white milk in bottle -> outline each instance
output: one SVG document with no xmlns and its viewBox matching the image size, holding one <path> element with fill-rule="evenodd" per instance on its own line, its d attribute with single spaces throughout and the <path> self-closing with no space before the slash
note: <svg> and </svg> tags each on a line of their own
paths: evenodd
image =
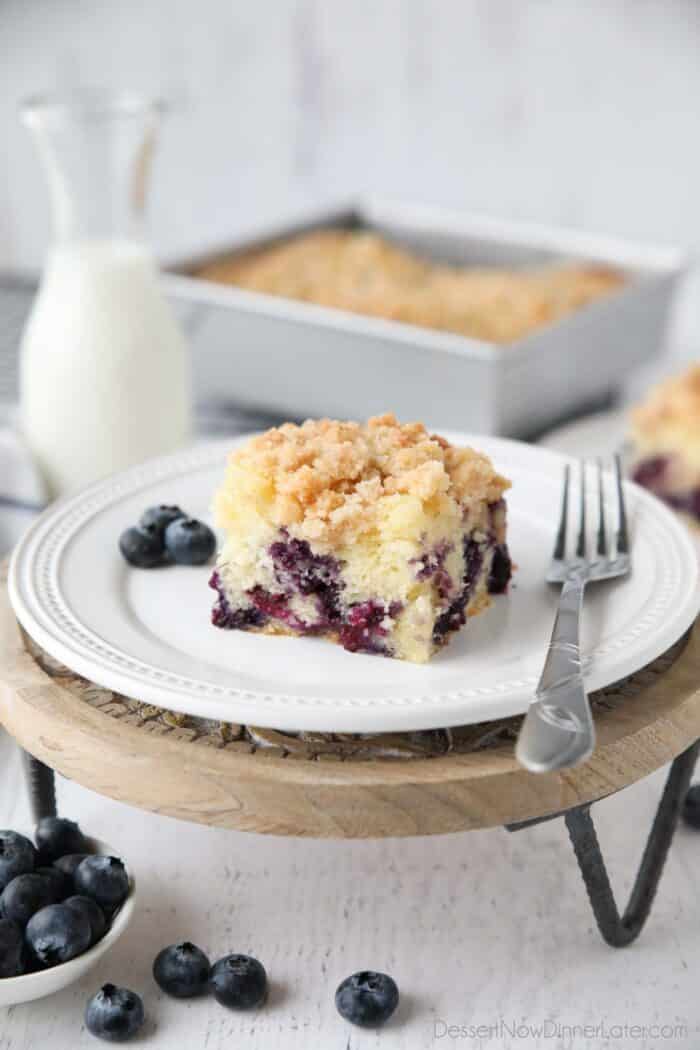
<svg viewBox="0 0 700 1050">
<path fill-rule="evenodd" d="M 57 235 L 47 259 L 40 289 L 24 333 L 20 357 L 21 423 L 23 434 L 53 496 L 63 494 L 151 456 L 177 449 L 188 441 L 191 431 L 190 382 L 187 348 L 158 283 L 158 273 L 150 251 L 135 229 L 144 200 L 144 186 L 156 107 L 137 98 L 111 97 L 69 102 L 37 100 L 25 106 L 25 120 L 35 133 L 49 176 Z"/>
</svg>

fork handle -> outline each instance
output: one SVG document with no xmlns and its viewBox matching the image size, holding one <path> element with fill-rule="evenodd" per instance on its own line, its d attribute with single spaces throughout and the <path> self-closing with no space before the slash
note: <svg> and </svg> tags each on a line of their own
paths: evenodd
<svg viewBox="0 0 700 1050">
<path fill-rule="evenodd" d="M 580 620 L 583 602 L 585 579 L 573 576 L 564 582 L 561 592 L 551 637 L 542 673 L 536 691 L 537 701 L 554 692 L 559 690 L 569 683 L 581 677 L 580 641 Z"/>
<path fill-rule="evenodd" d="M 582 675 L 579 640 L 580 626 L 585 580 L 577 575 L 566 580 L 562 588 L 551 639 L 535 699 L 529 708 L 517 742 L 516 755 L 521 764 L 532 771 L 544 772 L 567 767 L 583 760 L 592 752 L 595 741 L 593 721 Z"/>
</svg>

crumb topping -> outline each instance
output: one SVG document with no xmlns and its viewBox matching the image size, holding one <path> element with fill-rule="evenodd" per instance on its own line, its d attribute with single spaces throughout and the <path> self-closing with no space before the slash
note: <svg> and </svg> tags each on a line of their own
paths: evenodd
<svg viewBox="0 0 700 1050">
<path fill-rule="evenodd" d="M 654 387 L 645 401 L 632 412 L 632 424 L 637 438 L 644 446 L 659 442 L 663 444 L 670 435 L 694 445 L 700 445 L 700 364 L 695 364 L 684 372 L 668 379 Z"/>
<path fill-rule="evenodd" d="M 370 419 L 365 425 L 326 419 L 305 421 L 302 425 L 286 424 L 251 439 L 231 454 L 226 480 L 215 501 L 218 523 L 225 526 L 236 499 L 251 498 L 277 526 L 303 525 L 305 534 L 322 539 L 335 532 L 362 531 L 370 527 L 382 505 L 404 493 L 420 499 L 424 510 L 440 513 L 446 504 L 496 503 L 511 483 L 496 472 L 488 456 L 469 448 L 454 447 L 440 436 L 429 434 L 422 423 L 400 424 L 392 413 Z"/>
<path fill-rule="evenodd" d="M 619 289 L 626 280 L 621 272 L 600 265 L 583 263 L 513 270 L 494 267 L 470 267 L 442 264 L 419 256 L 370 231 L 326 229 L 302 235 L 244 255 L 217 259 L 200 268 L 195 276 L 260 292 L 428 328 L 452 332 L 498 344 L 512 343 L 538 328 Z"/>
</svg>

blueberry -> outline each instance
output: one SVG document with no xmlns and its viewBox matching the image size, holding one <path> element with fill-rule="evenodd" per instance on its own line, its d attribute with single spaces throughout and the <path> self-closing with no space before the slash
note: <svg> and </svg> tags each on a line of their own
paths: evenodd
<svg viewBox="0 0 700 1050">
<path fill-rule="evenodd" d="M 164 547 L 162 531 L 154 525 L 150 525 L 145 528 L 137 527 L 131 527 L 122 532 L 119 541 L 119 547 L 122 554 L 128 563 L 135 567 L 142 568 L 154 568 L 168 563 L 168 558 Z"/>
<path fill-rule="evenodd" d="M 0 893 L 15 876 L 33 871 L 36 863 L 36 851 L 30 840 L 24 836 L 9 830 L 1 830 L 0 835 Z"/>
<path fill-rule="evenodd" d="M 55 817 L 48 817 L 42 819 L 37 826 L 35 836 L 40 862 L 47 865 L 63 855 L 80 852 L 88 853 L 88 845 L 77 823 L 66 819 Z"/>
<path fill-rule="evenodd" d="M 685 823 L 694 828 L 700 830 L 700 782 L 691 786 L 687 792 L 682 807 L 682 816 Z"/>
<path fill-rule="evenodd" d="M 263 1003 L 267 994 L 267 974 L 261 963 L 252 957 L 238 954 L 231 954 L 217 961 L 212 968 L 210 974 L 210 984 L 216 999 L 220 1004 L 237 1009 L 247 1009 L 257 1007 Z"/>
<path fill-rule="evenodd" d="M 18 976 L 24 972 L 23 959 L 23 937 L 21 928 L 13 922 L 7 919 L 0 919 L 0 978 L 8 978 Z"/>
<path fill-rule="evenodd" d="M 103 937 L 107 930 L 108 926 L 107 920 L 100 906 L 92 899 L 88 897 L 75 895 L 68 898 L 64 901 L 66 907 L 85 916 L 90 924 L 91 934 L 90 947 Z"/>
<path fill-rule="evenodd" d="M 71 882 L 71 887 L 74 878 L 75 872 L 80 863 L 89 855 L 85 853 L 72 853 L 60 857 L 53 862 L 53 867 L 70 878 Z"/>
<path fill-rule="evenodd" d="M 387 1021 L 395 1011 L 399 1000 L 398 986 L 391 977 L 383 973 L 368 971 L 360 971 L 347 978 L 338 986 L 335 996 L 336 1007 L 341 1016 L 351 1023 L 364 1027 L 376 1027 Z"/>
<path fill-rule="evenodd" d="M 178 519 L 186 517 L 183 511 L 176 505 L 165 505 L 161 505 L 148 508 L 142 515 L 139 520 L 138 524 L 141 529 L 146 529 L 150 526 L 154 526 L 162 535 L 169 524 Z"/>
<path fill-rule="evenodd" d="M 119 858 L 95 855 L 86 857 L 77 867 L 74 878 L 75 887 L 78 894 L 90 897 L 105 909 L 115 908 L 125 900 L 129 892 L 129 879 L 122 861 Z"/>
<path fill-rule="evenodd" d="M 189 518 L 182 518 L 171 523 L 165 530 L 165 543 L 166 549 L 170 555 L 178 564 L 191 565 L 200 565 L 206 563 L 212 556 L 216 548 L 216 538 L 214 532 L 205 524 L 195 519 Z"/>
<path fill-rule="evenodd" d="M 80 914 L 63 903 L 47 906 L 32 916 L 27 925 L 25 934 L 28 945 L 37 961 L 45 967 L 56 966 L 84 953 L 90 945 L 91 935 L 90 923 L 84 914 Z"/>
<path fill-rule="evenodd" d="M 111 984 L 105 984 L 88 1002 L 85 1014 L 86 1027 L 92 1035 L 110 1042 L 124 1042 L 136 1034 L 144 1023 L 144 1011 L 142 999 L 135 993 L 127 989 L 119 988 Z"/>
<path fill-rule="evenodd" d="M 72 877 L 54 866 L 49 867 L 40 867 L 35 869 L 37 873 L 45 877 L 48 881 L 51 887 L 53 895 L 53 899 L 52 903 L 58 903 L 64 900 L 73 893 L 73 881 Z"/>
<path fill-rule="evenodd" d="M 34 914 L 47 906 L 56 902 L 55 891 L 49 879 L 37 872 L 33 872 L 17 876 L 5 887 L 0 898 L 0 907 L 3 917 L 14 922 L 24 928 Z"/>
<path fill-rule="evenodd" d="M 157 956 L 153 965 L 153 975 L 156 982 L 165 993 L 177 998 L 187 998 L 199 995 L 206 991 L 208 987 L 210 964 L 206 955 L 197 947 L 188 941 L 164 948 Z"/>
</svg>

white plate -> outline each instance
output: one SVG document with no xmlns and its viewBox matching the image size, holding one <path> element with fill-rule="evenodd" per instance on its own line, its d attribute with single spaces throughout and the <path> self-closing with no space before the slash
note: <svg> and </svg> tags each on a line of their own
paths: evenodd
<svg viewBox="0 0 700 1050">
<path fill-rule="evenodd" d="M 628 435 L 629 427 L 628 413 L 620 410 L 593 413 L 572 423 L 561 426 L 544 435 L 538 443 L 542 447 L 574 457 L 587 457 L 608 456 L 623 450 Z"/>
<path fill-rule="evenodd" d="M 471 621 L 427 666 L 351 653 L 318 638 L 273 637 L 213 628 L 208 620 L 214 593 L 206 586 L 210 568 L 174 567 L 151 571 L 130 569 L 118 553 L 117 537 L 149 504 L 178 503 L 190 513 L 206 518 L 212 494 L 222 477 L 226 452 L 236 442 L 218 443 L 146 463 L 98 484 L 48 510 L 30 529 L 15 551 L 10 570 L 10 596 L 17 615 L 29 634 L 53 656 L 95 682 L 141 700 L 200 716 L 288 729 L 358 732 L 406 730 L 469 723 L 522 712 L 532 697 L 551 628 L 556 596 L 543 581 L 556 527 L 563 458 L 539 448 L 505 440 L 446 433 L 453 442 L 481 447 L 514 483 L 509 498 L 509 545 L 518 567 L 509 596 L 497 598 L 487 612 Z M 584 612 L 582 638 L 587 684 L 592 690 L 609 684 L 656 658 L 679 638 L 698 614 L 698 565 L 690 539 L 671 513 L 640 488 L 627 485 L 635 570 L 629 579 L 591 587 Z"/>
</svg>

